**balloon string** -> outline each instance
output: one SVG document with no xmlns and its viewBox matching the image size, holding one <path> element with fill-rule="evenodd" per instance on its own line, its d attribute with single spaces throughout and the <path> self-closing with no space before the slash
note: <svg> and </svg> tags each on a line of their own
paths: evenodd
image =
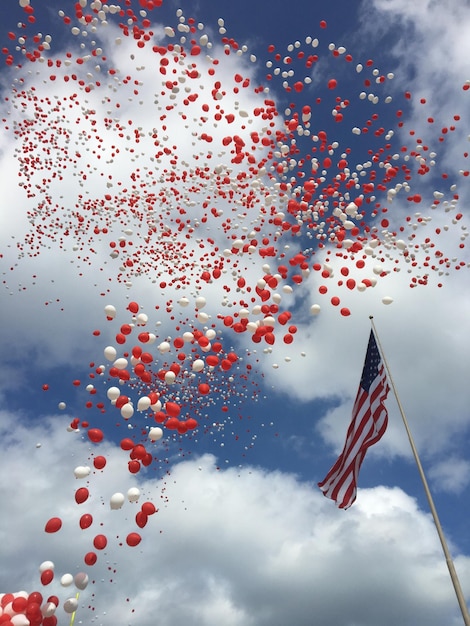
<svg viewBox="0 0 470 626">
<path fill-rule="evenodd" d="M 75 620 L 76 610 L 72 613 L 71 617 L 70 624 L 69 626 L 73 626 Z M 77 602 L 81 593 L 77 592 L 76 596 Z"/>
</svg>

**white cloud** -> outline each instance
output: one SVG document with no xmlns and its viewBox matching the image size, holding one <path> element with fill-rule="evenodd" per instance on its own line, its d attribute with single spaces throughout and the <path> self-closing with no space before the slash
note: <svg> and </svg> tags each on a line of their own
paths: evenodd
<svg viewBox="0 0 470 626">
<path fill-rule="evenodd" d="M 465 459 L 452 456 L 435 465 L 430 472 L 430 477 L 434 482 L 436 490 L 460 494 L 467 487 L 470 481 L 470 463 Z"/>
</svg>

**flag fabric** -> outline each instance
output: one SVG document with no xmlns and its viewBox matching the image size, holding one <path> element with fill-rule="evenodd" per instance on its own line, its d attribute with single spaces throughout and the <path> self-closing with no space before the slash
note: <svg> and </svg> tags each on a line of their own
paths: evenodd
<svg viewBox="0 0 470 626">
<path fill-rule="evenodd" d="M 385 369 L 377 345 L 373 330 L 371 330 L 363 371 L 352 413 L 352 420 L 349 426 L 345 444 L 341 454 L 322 482 L 318 483 L 325 496 L 335 501 L 338 507 L 346 509 L 352 505 L 356 498 L 358 474 L 368 448 L 379 441 L 385 432 L 388 421 L 387 411 L 384 405 L 389 389 Z"/>
</svg>

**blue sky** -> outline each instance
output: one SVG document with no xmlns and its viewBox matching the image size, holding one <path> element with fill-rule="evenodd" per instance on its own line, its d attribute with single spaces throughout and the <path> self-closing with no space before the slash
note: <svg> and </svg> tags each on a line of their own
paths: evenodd
<svg viewBox="0 0 470 626">
<path fill-rule="evenodd" d="M 81 592 L 75 624 L 143 624 L 166 624 L 253 626 L 318 623 L 324 625 L 461 624 L 461 618 L 395 400 L 388 395 L 389 427 L 382 441 L 369 451 L 361 471 L 357 503 L 347 512 L 337 510 L 316 488 L 342 447 L 361 373 L 372 315 L 420 452 L 467 598 L 470 593 L 468 414 L 469 313 L 467 231 L 468 179 L 468 6 L 448 2 L 411 4 L 402 1 L 286 3 L 200 3 L 190 6 L 169 2 L 145 15 L 137 1 L 128 6 L 153 34 L 143 48 L 119 29 L 117 16 L 100 3 L 81 3 L 95 21 L 85 27 L 74 18 L 74 3 L 49 2 L 47 10 L 32 0 L 35 24 L 14 0 L 1 6 L 3 60 L 13 54 L 12 65 L 1 68 L 0 267 L 2 282 L 0 383 L 2 466 L 0 489 L 5 507 L 0 526 L 4 571 L 0 576 L 0 593 L 38 590 L 66 601 L 77 589 L 59 584 L 63 574 L 87 571 L 92 582 Z M 109 400 L 110 368 L 136 345 L 146 349 L 139 332 L 152 333 L 152 389 L 135 377 L 119 386 L 136 411 L 128 421 Z M 180 436 L 165 428 L 161 441 L 149 442 L 149 428 L 158 426 L 149 411 L 137 411 L 138 399 L 155 389 L 200 425 Z M 250 330 L 239 334 L 224 318 L 248 318 L 252 332 L 268 324 L 260 294 L 271 274 L 277 283 L 267 287 L 276 343 L 252 342 Z M 137 474 L 128 473 L 129 455 L 118 447 L 124 437 L 145 445 L 155 460 Z M 195 330 L 222 346 L 218 353 L 188 342 L 177 348 L 173 340 Z M 202 52 L 167 62 L 151 46 L 195 46 Z M 206 364 L 200 373 L 193 361 L 233 353 L 238 357 L 229 372 Z M 110 495 L 138 486 L 141 499 L 110 511 Z M 160 510 L 141 531 L 134 516 L 148 499 Z M 44 560 L 55 563 L 55 579 L 42 587 L 37 569 Z M 173 384 L 156 376 L 177 362 L 182 367 Z M 47 43 L 33 64 L 21 50 L 38 47 L 32 37 Z M 59 533 L 44 533 L 45 521 L 58 515 L 64 522 Z M 240 164 L 234 161 L 235 135 L 244 139 L 246 153 Z M 99 446 L 89 442 L 87 428 L 101 428 L 105 439 Z M 139 531 L 143 541 L 134 549 L 124 545 L 127 533 Z M 101 552 L 92 548 L 95 534 L 106 534 L 109 545 Z M 89 501 L 78 506 L 73 493 L 82 486 L 90 490 Z M 83 513 L 93 514 L 93 526 L 82 531 L 77 522 Z M 288 212 L 291 199 L 306 202 L 296 217 Z M 103 472 L 92 468 L 97 454 L 109 460 Z M 352 235 L 363 247 L 354 253 L 343 241 Z M 131 325 L 124 345 L 116 341 L 123 324 Z M 201 273 L 219 268 L 222 274 L 205 283 Z M 85 566 L 84 554 L 98 552 L 97 565 Z M 256 140 L 277 134 L 277 144 L 270 148 Z M 76 466 L 90 466 L 88 477 L 75 479 Z M 363 216 L 345 208 L 360 197 Z M 58 624 L 68 624 L 70 617 L 59 605 Z M 105 305 L 115 306 L 115 319 L 106 320 Z M 75 417 L 82 423 L 75 433 L 66 429 Z M 277 317 L 286 310 L 293 315 L 284 326 Z M 201 394 L 197 385 L 208 382 L 210 394 Z M 103 352 L 112 345 L 117 353 L 109 360 Z M 292 325 L 293 343 L 282 341 Z M 130 301 L 140 304 L 137 314 L 128 309 Z M 258 253 L 273 245 L 274 257 Z M 303 253 L 303 273 L 294 260 Z"/>
</svg>

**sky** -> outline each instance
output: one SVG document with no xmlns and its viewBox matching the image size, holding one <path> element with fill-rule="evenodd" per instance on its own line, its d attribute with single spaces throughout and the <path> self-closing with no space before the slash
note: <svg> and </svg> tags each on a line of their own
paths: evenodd
<svg viewBox="0 0 470 626">
<path fill-rule="evenodd" d="M 78 598 L 74 624 L 278 626 L 459 625 L 462 618 L 394 394 L 387 398 L 389 425 L 383 439 L 369 450 L 360 473 L 357 501 L 345 512 L 324 496 L 317 486 L 341 452 L 361 374 L 372 318 L 418 449 L 466 598 L 470 598 L 470 544 L 467 520 L 470 512 L 469 407 L 470 297 L 468 292 L 469 112 L 469 3 L 374 0 L 304 3 L 260 2 L 210 3 L 85 2 L 9 0 L 1 5 L 0 275 L 1 549 L 0 594 L 40 591 L 44 600 L 57 595 L 57 624 L 70 625 L 67 600 Z M 150 453 L 134 474 L 121 441 L 130 440 L 134 455 Z M 89 584 L 81 591 L 66 575 L 86 572 Z M 51 517 L 63 521 L 59 532 L 44 531 Z M 53 581 L 43 585 L 40 570 L 54 568 Z M 147 502 L 157 509 L 140 528 Z M 169 426 L 172 411 L 178 413 L 180 433 Z M 121 508 L 111 508 L 113 494 L 124 494 Z M 131 533 L 140 535 L 138 546 L 125 543 Z M 104 549 L 93 546 L 101 534 L 107 539 Z M 97 555 L 94 566 L 83 560 L 90 551 Z M 94 466 L 97 456 L 107 459 L 104 468 Z M 116 406 L 115 387 L 126 407 Z"/>
</svg>

